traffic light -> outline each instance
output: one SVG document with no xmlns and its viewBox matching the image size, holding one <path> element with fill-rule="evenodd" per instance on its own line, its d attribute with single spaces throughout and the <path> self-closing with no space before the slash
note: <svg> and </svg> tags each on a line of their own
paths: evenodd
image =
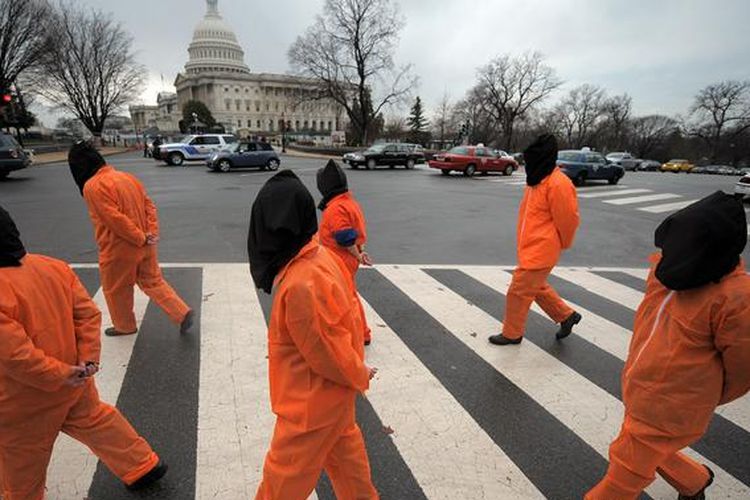
<svg viewBox="0 0 750 500">
<path fill-rule="evenodd" d="M 4 108 L 12 104 L 14 99 L 13 96 L 10 91 L 6 90 L 3 90 L 0 94 L 0 108 Z"/>
</svg>

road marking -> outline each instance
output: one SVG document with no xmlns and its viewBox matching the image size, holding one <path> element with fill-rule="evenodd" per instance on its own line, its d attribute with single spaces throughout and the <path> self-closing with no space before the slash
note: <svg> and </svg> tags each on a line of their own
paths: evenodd
<svg viewBox="0 0 750 500">
<path fill-rule="evenodd" d="M 622 205 L 642 203 L 653 201 L 665 200 L 669 199 L 680 198 L 680 195 L 673 194 L 669 193 L 661 193 L 663 194 L 658 194 L 639 196 L 617 199 L 603 200 L 604 203 L 615 205 Z"/>
<path fill-rule="evenodd" d="M 684 208 L 700 200 L 694 199 L 690 200 L 687 200 L 671 203 L 657 205 L 646 207 L 639 208 L 638 210 L 646 212 L 655 213 L 673 212 Z"/>
<path fill-rule="evenodd" d="M 600 184 L 598 185 L 587 185 L 584 187 L 577 188 L 579 193 L 584 193 L 589 191 L 593 191 L 595 192 L 603 190 L 620 190 L 629 188 L 625 185 L 618 185 Z"/>
<path fill-rule="evenodd" d="M 512 460 L 504 453 L 448 391 L 366 301 L 362 299 L 369 324 L 373 325 L 375 342 L 367 351 L 368 364 L 379 368 L 380 372 L 366 396 L 383 422 L 394 429 L 393 441 L 428 498 L 543 498 L 543 496 Z M 398 405 L 392 404 L 396 399 L 402 403 Z"/>
<path fill-rule="evenodd" d="M 625 190 L 613 190 L 605 192 L 588 193 L 580 194 L 579 193 L 578 198 L 599 198 L 611 196 L 616 196 L 620 195 L 646 193 L 653 191 L 649 189 L 627 189 Z"/>
<path fill-rule="evenodd" d="M 47 475 L 47 482 L 50 498 L 87 498 L 97 466 L 98 459 L 87 447 L 66 435 L 61 433 L 56 442 Z M 103 334 L 103 330 L 111 326 L 111 319 L 101 287 L 93 299 L 102 313 L 101 355 L 100 364 L 101 370 L 96 376 L 96 384 L 101 400 L 112 405 L 116 404 L 133 350 L 138 335 L 111 338 Z M 134 298 L 134 310 L 139 329 L 150 299 L 136 286 Z"/>
</svg>

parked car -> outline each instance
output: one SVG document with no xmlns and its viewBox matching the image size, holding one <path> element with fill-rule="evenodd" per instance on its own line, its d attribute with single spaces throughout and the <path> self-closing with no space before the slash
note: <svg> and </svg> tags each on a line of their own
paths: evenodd
<svg viewBox="0 0 750 500">
<path fill-rule="evenodd" d="M 701 166 L 697 166 L 692 169 L 690 173 L 693 174 L 707 174 L 712 173 L 705 167 Z"/>
<path fill-rule="evenodd" d="M 666 172 L 671 172 L 675 173 L 684 172 L 689 173 L 695 166 L 687 160 L 683 159 L 673 159 L 666 163 L 661 166 L 661 171 Z"/>
<path fill-rule="evenodd" d="M 31 157 L 19 144 L 14 137 L 6 133 L 0 132 L 0 179 L 4 179 L 13 171 L 20 170 L 28 167 L 31 163 Z"/>
<path fill-rule="evenodd" d="M 508 155 L 500 156 L 490 149 L 483 146 L 457 146 L 445 153 L 438 153 L 428 163 L 431 168 L 439 169 L 443 175 L 448 175 L 453 171 L 462 172 L 465 176 L 470 177 L 479 172 L 485 175 L 490 172 L 500 172 L 507 176 L 512 175 L 518 168 L 518 164 L 514 158 Z"/>
<path fill-rule="evenodd" d="M 641 160 L 636 169 L 638 171 L 659 171 L 661 167 L 662 163 L 654 160 Z"/>
<path fill-rule="evenodd" d="M 416 145 L 393 143 L 386 143 L 382 144 L 377 144 L 364 151 L 345 154 L 342 159 L 346 163 L 348 163 L 351 168 L 356 169 L 363 165 L 366 169 L 373 169 L 379 166 L 386 166 L 393 168 L 400 165 L 404 166 L 408 169 L 412 169 L 417 163 L 424 163 L 424 153 Z"/>
<path fill-rule="evenodd" d="M 741 177 L 735 185 L 734 194 L 739 198 L 743 200 L 750 195 L 750 172 Z"/>
<path fill-rule="evenodd" d="M 619 165 L 608 163 L 603 155 L 594 151 L 584 150 L 564 150 L 558 152 L 557 162 L 562 171 L 572 180 L 576 186 L 584 186 L 588 180 L 606 180 L 613 185 L 618 183 L 621 178 L 625 175 L 625 171 L 623 167 Z"/>
<path fill-rule="evenodd" d="M 703 168 L 710 173 L 718 175 L 743 175 L 742 171 L 731 166 L 725 165 L 709 165 Z M 690 172 L 693 173 L 697 167 Z"/>
<path fill-rule="evenodd" d="M 281 161 L 278 155 L 271 145 L 265 142 L 244 142 L 238 144 L 233 148 L 228 151 L 224 151 L 213 154 L 206 162 L 207 166 L 210 170 L 223 172 L 225 173 L 237 168 L 258 168 L 265 170 L 275 171 L 279 168 Z"/>
<path fill-rule="evenodd" d="M 205 161 L 215 153 L 231 149 L 238 143 L 237 137 L 230 134 L 204 134 L 202 135 L 189 135 L 185 137 L 179 142 L 163 144 L 159 146 L 159 150 L 157 157 L 170 165 L 174 165 L 178 166 L 182 165 L 187 161 Z"/>
<path fill-rule="evenodd" d="M 629 171 L 635 171 L 642 160 L 634 158 L 630 153 L 624 152 L 614 152 L 607 155 L 606 158 L 610 163 L 621 166 L 624 170 Z"/>
</svg>

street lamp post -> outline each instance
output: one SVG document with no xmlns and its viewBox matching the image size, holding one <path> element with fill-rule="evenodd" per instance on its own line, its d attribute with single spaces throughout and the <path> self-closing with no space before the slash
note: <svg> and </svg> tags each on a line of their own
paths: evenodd
<svg viewBox="0 0 750 500">
<path fill-rule="evenodd" d="M 285 113 L 283 111 L 282 113 L 282 153 L 286 154 L 286 129 L 287 129 L 285 117 Z"/>
</svg>

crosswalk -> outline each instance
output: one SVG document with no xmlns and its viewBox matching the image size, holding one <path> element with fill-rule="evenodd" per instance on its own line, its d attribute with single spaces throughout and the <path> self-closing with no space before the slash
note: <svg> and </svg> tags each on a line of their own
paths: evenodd
<svg viewBox="0 0 750 500">
<path fill-rule="evenodd" d="M 578 498 L 600 479 L 607 467 L 607 450 L 623 419 L 619 376 L 627 354 L 633 314 L 640 301 L 646 269 L 558 267 L 549 280 L 585 319 L 565 342 L 554 341 L 554 326 L 535 305 L 529 318 L 526 340 L 518 347 L 496 348 L 485 337 L 499 330 L 512 268 L 499 266 L 381 265 L 359 273 L 360 290 L 374 339 L 367 351 L 368 363 L 381 369 L 365 398 L 358 401 L 358 419 L 366 439 L 375 483 L 384 499 Z M 136 296 L 136 312 L 141 329 L 137 337 L 103 338 L 102 370 L 96 378 L 103 399 L 116 403 L 171 467 L 157 498 L 236 499 L 252 497 L 261 477 L 263 458 L 274 423 L 268 399 L 266 333 L 269 299 L 253 290 L 247 264 L 209 264 L 165 265 L 165 274 L 198 311 L 199 329 L 182 337 L 142 293 Z M 707 434 L 687 452 L 713 469 L 717 476 L 710 495 L 715 498 L 750 498 L 750 397 L 719 409 Z M 63 437 L 57 443 L 48 476 L 49 499 L 107 499 L 132 498 L 92 456 L 76 442 Z M 77 272 L 109 321 L 94 266 L 75 266 Z M 675 498 L 674 490 L 659 478 L 645 492 L 653 499 Z M 322 480 L 312 498 L 334 499 L 329 483 Z"/>
</svg>

